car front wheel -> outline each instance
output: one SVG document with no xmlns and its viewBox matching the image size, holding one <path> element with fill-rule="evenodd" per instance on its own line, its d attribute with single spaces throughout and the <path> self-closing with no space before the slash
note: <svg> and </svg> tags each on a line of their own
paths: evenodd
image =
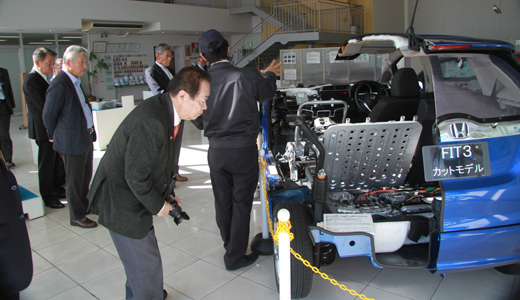
<svg viewBox="0 0 520 300">
<path fill-rule="evenodd" d="M 285 202 L 277 205 L 274 210 L 274 229 L 276 233 L 277 214 L 280 209 L 285 208 L 290 212 L 291 231 L 294 235 L 294 238 L 291 242 L 291 248 L 302 256 L 302 258 L 312 263 L 313 255 L 313 245 L 308 230 L 309 218 L 301 204 L 293 202 Z M 312 287 L 313 272 L 311 268 L 307 267 L 300 261 L 291 254 L 291 298 L 293 299 L 304 298 L 309 294 Z M 279 248 L 275 243 L 274 248 L 274 261 L 275 275 L 278 291 L 279 289 Z"/>
</svg>

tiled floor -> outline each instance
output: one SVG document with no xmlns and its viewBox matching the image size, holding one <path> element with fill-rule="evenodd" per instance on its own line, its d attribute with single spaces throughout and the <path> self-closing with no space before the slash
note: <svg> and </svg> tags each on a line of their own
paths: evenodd
<svg viewBox="0 0 520 300">
<path fill-rule="evenodd" d="M 190 177 L 187 183 L 177 183 L 176 193 L 182 201 L 183 208 L 192 218 L 176 226 L 170 217 L 158 218 L 154 221 L 163 261 L 165 287 L 169 293 L 168 299 L 182 300 L 187 299 L 240 299 L 257 300 L 278 298 L 274 276 L 272 256 L 261 256 L 254 266 L 231 272 L 225 270 L 223 263 L 223 247 L 214 218 L 213 199 L 206 158 L 207 140 L 188 122 L 184 134 L 181 156 L 181 173 Z M 125 273 L 106 228 L 84 229 L 70 226 L 68 209 L 51 210 L 45 207 L 45 216 L 27 222 L 33 252 L 34 274 L 31 285 L 21 293 L 21 300 L 46 299 L 124 299 Z M 418 299 L 460 299 L 511 300 L 520 298 L 520 276 L 506 276 L 492 269 L 446 275 L 445 279 L 427 272 L 398 269 L 378 269 L 359 258 L 338 259 L 330 266 L 322 267 L 322 271 L 348 287 L 371 298 L 379 300 Z M 37 166 L 32 163 L 31 144 L 26 130 L 18 130 L 23 121 L 21 115 L 12 118 L 11 129 L 15 152 L 13 161 L 18 165 L 13 170 L 20 185 L 38 194 Z M 306 299 L 358 299 L 314 274 L 312 291 Z M 251 238 L 261 230 L 260 204 L 255 202 L 251 223 Z"/>
</svg>

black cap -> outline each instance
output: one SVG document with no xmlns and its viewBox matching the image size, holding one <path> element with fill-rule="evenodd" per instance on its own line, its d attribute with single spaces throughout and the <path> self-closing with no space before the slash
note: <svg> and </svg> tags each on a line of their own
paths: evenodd
<svg viewBox="0 0 520 300">
<path fill-rule="evenodd" d="M 224 42 L 225 40 L 221 33 L 214 29 L 211 29 L 204 32 L 199 36 L 198 41 L 199 47 L 201 52 L 203 53 L 207 53 L 213 50 L 209 48 L 209 44 L 215 41 L 218 41 L 217 47 L 221 46 Z"/>
</svg>

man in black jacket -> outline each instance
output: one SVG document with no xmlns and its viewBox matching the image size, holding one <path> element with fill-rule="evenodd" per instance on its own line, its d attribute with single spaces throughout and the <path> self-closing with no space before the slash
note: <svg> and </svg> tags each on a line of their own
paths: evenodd
<svg viewBox="0 0 520 300">
<path fill-rule="evenodd" d="M 3 152 L 6 163 L 9 168 L 15 167 L 15 165 L 12 161 L 13 151 L 13 144 L 10 135 L 10 129 L 11 115 L 13 114 L 15 106 L 15 102 L 12 88 L 9 75 L 8 70 L 0 67 L 0 151 Z"/>
<path fill-rule="evenodd" d="M 7 166 L 0 151 L 0 257 L 0 299 L 5 300 L 15 300 L 19 299 L 19 292 L 29 286 L 32 279 L 33 271 L 33 265 L 30 244 L 23 211 L 21 199 L 16 179 Z"/>
<path fill-rule="evenodd" d="M 53 208 L 62 208 L 65 206 L 58 200 L 64 191 L 62 186 L 65 182 L 64 178 L 60 176 L 60 158 L 58 153 L 53 148 L 53 143 L 49 141 L 46 129 L 44 125 L 42 117 L 46 94 L 49 84 L 47 77 L 53 72 L 56 54 L 55 52 L 44 47 L 40 47 L 35 50 L 32 57 L 34 65 L 32 70 L 25 79 L 23 85 L 23 91 L 25 95 L 26 103 L 29 109 L 27 114 L 29 138 L 34 139 L 38 147 L 38 175 L 40 194 L 46 206 Z"/>
<path fill-rule="evenodd" d="M 145 75 L 148 86 L 154 95 L 165 93 L 167 92 L 167 88 L 170 81 L 175 75 L 175 71 L 169 67 L 173 57 L 170 45 L 162 43 L 155 48 L 155 52 L 156 60 L 152 67 L 146 68 Z M 178 162 L 180 153 L 183 133 L 184 123 L 182 120 L 177 134 L 179 142 L 175 144 L 176 150 L 176 156 L 174 159 L 176 177 L 177 181 L 188 181 L 187 177 L 178 174 L 179 168 Z"/>
<path fill-rule="evenodd" d="M 250 68 L 239 69 L 231 65 L 228 60 L 229 44 L 218 31 L 212 29 L 201 34 L 198 39 L 203 59 L 209 62 L 208 72 L 212 79 L 211 84 L 211 95 L 207 102 L 208 108 L 202 115 L 204 134 L 209 139 L 208 161 L 216 208 L 216 219 L 226 251 L 224 258 L 225 265 L 228 270 L 233 270 L 250 265 L 259 257 L 257 253 L 245 254 L 248 246 L 250 215 L 252 209 L 253 197 L 257 185 L 259 170 L 256 140 L 260 130 L 260 117 L 258 111 L 258 102 L 273 99 L 276 89 L 276 78 L 280 71 L 280 63 L 273 62 L 265 70 L 264 77 L 256 69 Z"/>
<path fill-rule="evenodd" d="M 173 160 L 175 155 L 174 144 L 177 143 L 176 128 L 181 120 L 193 120 L 200 116 L 205 108 L 210 91 L 208 74 L 196 67 L 188 67 L 181 70 L 170 83 L 168 93 L 151 97 L 136 107 L 123 121 L 114 134 L 97 170 L 88 196 L 93 213 L 99 215 L 98 223 L 108 228 L 126 272 L 126 299 L 160 299 L 163 295 L 163 275 L 161 259 L 153 226 L 153 215 L 160 217 L 167 216 L 172 207 L 165 199 L 171 194 L 180 206 L 180 201 L 171 188 L 175 185 Z"/>
</svg>

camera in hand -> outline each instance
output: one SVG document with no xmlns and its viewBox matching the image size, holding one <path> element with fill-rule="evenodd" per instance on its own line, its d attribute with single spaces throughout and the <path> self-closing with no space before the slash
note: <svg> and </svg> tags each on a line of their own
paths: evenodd
<svg viewBox="0 0 520 300">
<path fill-rule="evenodd" d="M 172 205 L 172 209 L 169 213 L 169 215 L 173 217 L 175 223 L 178 225 L 184 220 L 189 220 L 190 218 L 187 214 L 187 213 L 183 211 L 176 201 L 175 202 L 174 196 L 170 195 L 167 199 L 167 202 L 171 204 Z"/>
</svg>

